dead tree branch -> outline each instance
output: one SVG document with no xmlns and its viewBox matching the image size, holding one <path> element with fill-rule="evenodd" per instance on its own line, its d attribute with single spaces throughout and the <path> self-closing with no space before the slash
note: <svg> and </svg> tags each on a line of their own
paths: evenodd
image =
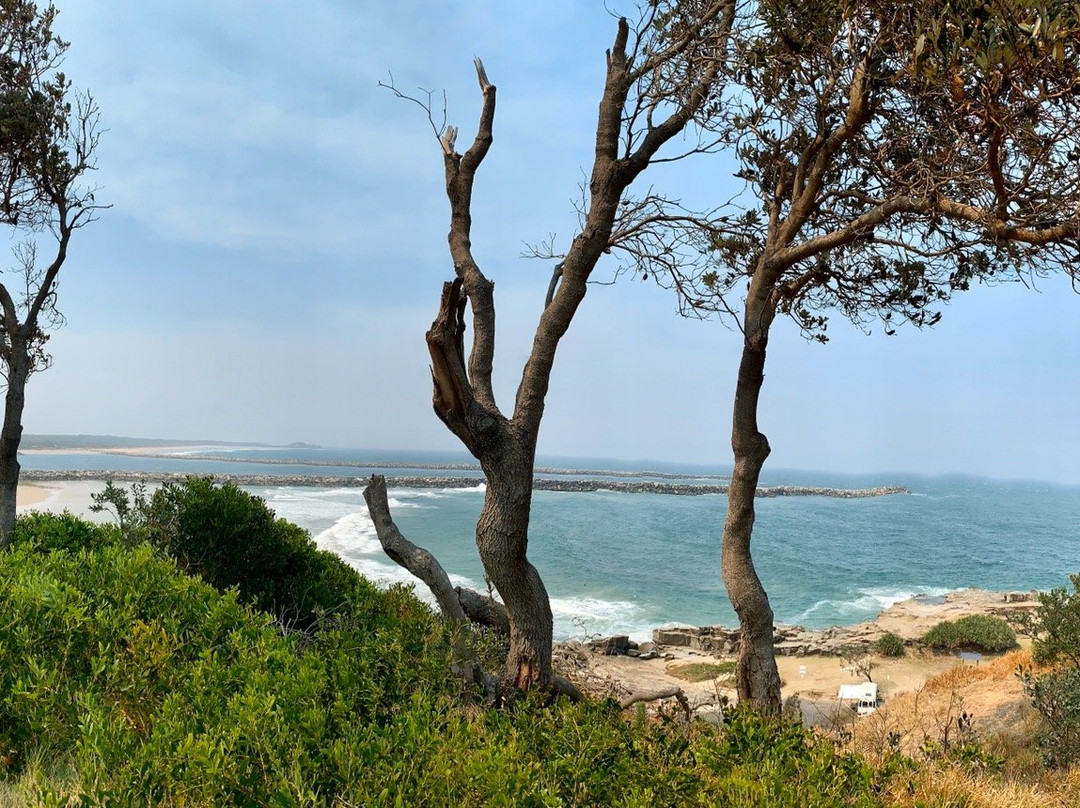
<svg viewBox="0 0 1080 808">
<path fill-rule="evenodd" d="M 455 592 L 459 602 L 465 614 L 472 623 L 488 627 L 505 637 L 510 635 L 510 622 L 505 606 L 491 597 L 468 588 L 456 587 Z"/>
<path fill-rule="evenodd" d="M 677 686 L 672 686 L 659 690 L 634 693 L 620 700 L 620 708 L 625 710 L 637 703 L 657 701 L 670 698 L 676 698 L 684 712 L 688 723 L 691 718 L 691 711 L 688 699 L 682 689 Z"/>
<path fill-rule="evenodd" d="M 425 583 L 435 597 L 444 618 L 461 629 L 468 625 L 469 619 L 446 572 L 431 553 L 407 540 L 394 523 L 389 511 L 385 477 L 373 474 L 363 493 L 378 537 L 387 556 Z M 487 699 L 495 698 L 496 681 L 484 671 L 477 656 L 468 648 L 459 633 L 454 645 L 455 660 L 454 667 L 456 673 L 467 683 L 481 686 Z"/>
</svg>

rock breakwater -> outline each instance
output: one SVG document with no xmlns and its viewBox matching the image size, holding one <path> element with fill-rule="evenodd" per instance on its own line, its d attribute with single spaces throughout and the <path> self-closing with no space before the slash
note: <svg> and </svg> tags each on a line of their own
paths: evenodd
<svg viewBox="0 0 1080 808">
<path fill-rule="evenodd" d="M 534 491 L 589 492 L 603 491 L 673 495 L 718 495 L 727 493 L 727 485 L 697 484 L 647 480 L 550 479 L 541 477 L 534 479 Z M 183 480 L 191 474 L 178 473 L 84 470 L 24 470 L 20 478 L 26 482 L 39 482 L 81 480 L 157 483 Z M 229 481 L 242 486 L 292 486 L 342 488 L 366 486 L 368 478 L 364 476 L 209 474 L 219 481 Z M 886 486 L 862 489 L 792 486 L 760 486 L 757 490 L 757 497 L 816 496 L 843 498 L 860 498 L 906 494 L 910 493 L 906 487 Z M 475 488 L 485 483 L 483 476 L 386 476 L 389 488 L 450 489 Z"/>
</svg>

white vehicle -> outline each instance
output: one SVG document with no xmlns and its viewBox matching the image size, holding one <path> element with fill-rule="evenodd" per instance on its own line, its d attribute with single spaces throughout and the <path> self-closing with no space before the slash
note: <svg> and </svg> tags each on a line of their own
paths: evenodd
<svg viewBox="0 0 1080 808">
<path fill-rule="evenodd" d="M 838 695 L 838 699 L 841 703 L 850 705 L 860 717 L 869 715 L 876 711 L 879 704 L 878 697 L 878 685 L 870 681 L 858 684 L 841 685 Z"/>
</svg>

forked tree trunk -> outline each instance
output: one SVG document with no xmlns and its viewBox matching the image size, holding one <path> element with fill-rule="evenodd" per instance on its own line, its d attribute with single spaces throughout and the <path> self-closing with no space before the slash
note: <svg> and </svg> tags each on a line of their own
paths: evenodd
<svg viewBox="0 0 1080 808">
<path fill-rule="evenodd" d="M 748 702 L 764 712 L 779 712 L 781 705 L 781 685 L 774 654 L 773 635 L 773 614 L 767 594 L 754 567 L 750 547 L 755 514 L 755 496 L 761 470 L 770 451 L 767 439 L 758 429 L 757 414 L 759 396 L 763 383 L 768 334 L 773 316 L 771 306 L 764 301 L 754 300 L 752 291 L 747 303 L 746 331 L 735 396 L 732 436 L 734 469 L 728 493 L 728 507 L 723 536 L 721 566 L 724 583 L 740 624 L 739 654 L 736 667 L 736 681 L 739 700 Z"/>
<path fill-rule="evenodd" d="M 10 545 L 16 517 L 17 494 L 20 472 L 18 453 L 21 440 L 25 389 L 29 366 L 25 348 L 19 351 L 19 343 L 11 345 L 12 356 L 8 370 L 8 384 L 6 393 L 3 424 L 0 428 L 0 548 Z"/>
<path fill-rule="evenodd" d="M 559 282 L 550 286 L 509 419 L 497 407 L 492 380 L 495 340 L 495 308 L 492 282 L 483 274 L 472 253 L 472 196 L 476 172 L 493 142 L 496 91 L 479 59 L 474 62 L 484 100 L 476 136 L 464 155 L 456 152 L 457 128 L 446 127 L 440 135 L 451 221 L 448 243 L 456 279 L 444 285 L 439 313 L 426 337 L 431 359 L 434 411 L 480 462 L 487 479 L 484 505 L 477 524 L 476 542 L 486 573 L 507 606 L 511 645 L 502 677 L 503 690 L 561 689 L 552 672 L 552 616 L 549 598 L 539 574 L 527 556 L 535 451 L 556 351 L 586 293 L 588 280 L 601 257 L 612 249 L 625 191 L 667 142 L 679 135 L 714 94 L 720 61 L 735 12 L 734 0 L 714 0 L 676 36 L 653 43 L 659 29 L 644 21 L 631 44 L 629 23 L 620 18 L 613 47 L 608 51 L 605 81 L 598 112 L 595 150 L 585 222 L 559 265 Z M 628 100 L 630 92 L 652 76 L 662 79 L 670 69 L 686 73 L 685 83 L 668 97 Z M 467 358 L 464 337 L 467 306 L 472 316 L 472 345 Z"/>
</svg>

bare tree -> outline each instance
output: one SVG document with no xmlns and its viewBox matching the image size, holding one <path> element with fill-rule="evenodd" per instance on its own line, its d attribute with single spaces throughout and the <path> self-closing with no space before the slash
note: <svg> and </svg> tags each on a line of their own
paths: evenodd
<svg viewBox="0 0 1080 808">
<path fill-rule="evenodd" d="M 742 632 L 736 676 L 739 697 L 768 710 L 780 710 L 780 685 L 773 650 L 773 613 L 751 557 L 755 489 L 770 446 L 757 421 L 770 330 L 777 315 L 788 315 L 807 336 L 825 342 L 828 315 L 838 311 L 866 330 L 876 319 L 892 334 L 897 324 L 932 325 L 941 316 L 937 305 L 974 283 L 1066 272 L 1076 279 L 1080 242 L 1080 30 L 1075 3 L 955 0 L 945 3 L 846 0 L 838 3 L 761 1 L 739 5 L 723 70 L 724 93 L 700 121 L 734 152 L 745 188 L 734 200 L 709 214 L 697 214 L 656 201 L 638 205 L 635 226 L 616 246 L 628 252 L 633 270 L 652 274 L 677 288 L 686 312 L 701 316 L 714 313 L 732 319 L 744 335 L 731 423 L 734 466 L 722 543 L 722 575 Z"/>
<path fill-rule="evenodd" d="M 63 323 L 56 305 L 57 276 L 66 258 L 72 232 L 91 221 L 99 207 L 95 202 L 94 189 L 83 185 L 86 173 L 94 168 L 94 156 L 99 138 L 97 105 L 89 95 L 78 94 L 59 68 L 68 45 L 51 31 L 57 12 L 52 4 L 40 10 L 29 0 L 4 0 L 0 6 L 0 224 L 6 225 L 19 240 L 14 251 L 15 266 L 8 271 L 16 280 L 0 282 L 0 358 L 6 389 L 3 425 L 0 429 L 0 546 L 8 544 L 15 519 L 17 489 L 20 469 L 17 454 L 21 438 L 26 382 L 31 373 L 48 367 L 51 359 L 45 350 L 49 329 Z"/>
<path fill-rule="evenodd" d="M 493 285 L 474 259 L 471 242 L 471 203 L 476 174 L 492 143 L 497 93 L 478 59 L 475 68 L 484 100 L 477 133 L 464 155 L 456 151 L 457 130 L 449 126 L 440 135 L 451 214 L 449 248 L 456 278 L 444 286 L 438 315 L 427 334 L 434 388 L 433 401 L 436 414 L 479 461 L 487 479 L 484 503 L 477 523 L 476 542 L 487 575 L 504 602 L 509 617 L 510 649 L 500 683 L 504 691 L 552 687 L 552 616 L 547 590 L 527 554 L 535 450 L 556 351 L 584 297 L 593 268 L 610 248 L 625 214 L 624 193 L 667 143 L 684 131 L 717 95 L 720 60 L 734 13 L 734 0 L 701 3 L 689 17 L 676 2 L 650 3 L 633 26 L 620 18 L 613 47 L 607 52 L 606 71 L 597 121 L 594 158 L 580 230 L 562 255 L 522 375 L 510 416 L 497 406 L 492 383 L 496 320 Z M 473 325 L 471 350 L 466 354 L 464 335 L 468 310 Z M 699 141 L 687 151 L 706 150 L 710 144 Z"/>
</svg>

